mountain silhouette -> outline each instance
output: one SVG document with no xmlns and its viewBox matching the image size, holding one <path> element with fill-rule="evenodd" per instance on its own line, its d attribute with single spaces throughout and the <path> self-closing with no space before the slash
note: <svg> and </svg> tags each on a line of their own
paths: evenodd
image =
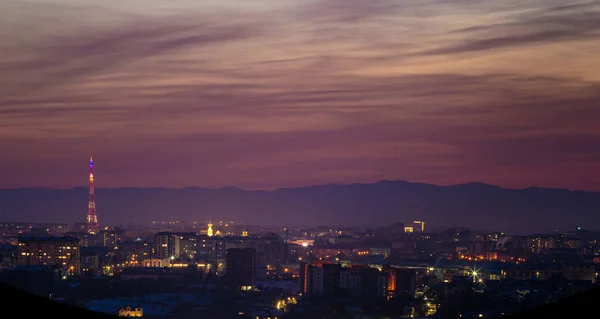
<svg viewBox="0 0 600 319">
<path fill-rule="evenodd" d="M 213 189 L 197 187 L 173 188 L 137 188 L 131 187 L 108 189 L 96 188 L 96 201 L 100 224 L 140 224 L 155 221 L 187 221 L 232 220 L 243 224 L 278 226 L 304 226 L 327 225 L 374 227 L 387 225 L 399 221 L 424 220 L 427 228 L 466 226 L 475 229 L 515 233 L 547 232 L 555 229 L 568 230 L 581 226 L 600 224 L 600 193 L 531 187 L 523 189 L 507 189 L 480 183 L 471 183 L 449 186 L 442 186 L 402 181 L 382 181 L 369 184 L 335 184 L 279 189 L 271 191 L 255 190 L 250 191 L 232 187 Z M 0 190 L 0 220 L 15 221 L 58 222 L 71 223 L 85 220 L 87 207 L 87 187 L 78 187 L 70 189 L 51 189 L 37 188 Z"/>
</svg>

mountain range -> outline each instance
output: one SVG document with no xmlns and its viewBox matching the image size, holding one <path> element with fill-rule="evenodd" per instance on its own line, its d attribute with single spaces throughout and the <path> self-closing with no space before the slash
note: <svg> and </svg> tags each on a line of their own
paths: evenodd
<svg viewBox="0 0 600 319">
<path fill-rule="evenodd" d="M 600 230 L 600 193 L 531 187 L 523 189 L 507 189 L 480 183 L 471 183 L 449 186 L 442 186 L 402 181 L 381 181 L 368 184 L 337 184 L 279 189 L 271 191 L 248 190 L 232 187 L 214 189 L 197 187 L 173 188 L 99 188 L 95 189 L 97 210 L 100 224 L 142 224 L 156 220 L 165 221 L 181 220 L 186 221 L 229 220 L 247 224 L 277 226 L 308 226 L 325 225 L 369 227 L 384 226 L 398 221 L 409 222 L 416 220 L 425 221 L 427 228 L 454 227 L 462 226 L 476 229 L 514 233 L 548 232 L 558 228 L 562 231 L 581 226 L 587 229 Z M 88 190 L 85 186 L 68 189 L 28 188 L 0 190 L 0 221 L 73 222 L 85 220 L 87 208 Z"/>
</svg>

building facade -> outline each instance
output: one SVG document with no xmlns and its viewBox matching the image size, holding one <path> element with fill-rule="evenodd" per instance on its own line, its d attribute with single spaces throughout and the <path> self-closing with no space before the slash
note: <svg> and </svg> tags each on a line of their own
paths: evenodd
<svg viewBox="0 0 600 319">
<path fill-rule="evenodd" d="M 226 275 L 230 288 L 245 290 L 251 290 L 255 284 L 255 276 L 256 272 L 255 265 L 255 248 L 232 248 L 227 250 L 226 255 Z"/>
<path fill-rule="evenodd" d="M 155 235 L 155 257 L 159 259 L 175 259 L 180 257 L 180 236 L 175 233 L 171 232 L 160 232 Z"/>
<path fill-rule="evenodd" d="M 79 239 L 72 237 L 60 237 L 48 236 L 46 237 L 20 237 L 18 244 L 18 265 L 34 265 L 55 266 L 60 269 L 63 275 L 80 275 L 80 256 Z"/>
</svg>

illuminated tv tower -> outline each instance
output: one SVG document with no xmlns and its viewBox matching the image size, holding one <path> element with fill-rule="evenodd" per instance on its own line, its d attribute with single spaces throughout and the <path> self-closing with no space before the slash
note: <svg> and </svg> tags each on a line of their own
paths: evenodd
<svg viewBox="0 0 600 319">
<path fill-rule="evenodd" d="M 92 157 L 90 155 L 89 169 L 90 167 L 89 186 L 89 197 L 87 217 L 87 228 L 88 232 L 93 233 L 97 231 L 99 227 L 97 217 L 94 190 L 93 162 Z"/>
</svg>

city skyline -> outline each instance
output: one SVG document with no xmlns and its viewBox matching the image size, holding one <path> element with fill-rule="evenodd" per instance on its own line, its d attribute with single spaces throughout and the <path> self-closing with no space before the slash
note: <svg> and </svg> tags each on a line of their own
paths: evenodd
<svg viewBox="0 0 600 319">
<path fill-rule="evenodd" d="M 234 220 L 243 224 L 257 224 L 269 227 L 311 227 L 317 225 L 326 225 L 350 227 L 377 227 L 403 221 L 423 220 L 430 228 L 464 227 L 489 231 L 501 231 L 514 234 L 553 232 L 557 229 L 582 227 L 592 230 L 597 229 L 592 225 L 597 225 L 600 193 L 538 188 L 508 189 L 477 183 L 448 186 L 440 186 L 402 181 L 382 181 L 369 184 L 335 184 L 307 187 L 282 189 L 271 191 L 249 191 L 236 188 L 211 189 L 194 187 L 175 189 L 161 187 L 153 188 L 111 188 L 82 187 L 67 189 L 47 189 L 41 188 L 0 190 L 0 213 L 6 220 L 28 222 L 42 221 L 67 222 L 100 220 L 101 225 L 129 225 L 133 223 L 149 224 L 154 221 Z M 99 207 L 96 220 L 96 193 Z M 93 230 L 97 226 L 88 224 L 87 228 Z M 88 207 L 86 219 L 84 207 Z"/>
<path fill-rule="evenodd" d="M 457 319 L 479 318 L 516 319 L 535 316 L 585 317 L 600 292 L 600 65 L 600 0 L 405 0 L 84 0 L 0 0 L 0 288 L 13 297 L 7 301 L 35 306 L 16 311 L 24 317 L 106 317 L 260 319 L 371 318 Z"/>
<path fill-rule="evenodd" d="M 42 187 L 67 188 L 86 185 L 82 160 L 93 154 L 97 159 L 98 187 L 213 187 L 234 186 L 250 190 L 323 184 L 403 180 L 444 185 L 479 182 L 510 188 L 534 186 L 600 191 L 600 152 L 596 145 L 600 135 L 596 119 L 600 117 L 599 77 L 598 2 L 525 1 L 451 2 L 440 0 L 421 2 L 327 0 L 310 2 L 286 1 L 180 1 L 166 5 L 158 0 L 144 1 L 144 6 L 114 1 L 33 0 L 1 2 L 0 15 L 0 48 L 4 62 L 0 66 L 0 150 L 0 188 Z"/>
</svg>

